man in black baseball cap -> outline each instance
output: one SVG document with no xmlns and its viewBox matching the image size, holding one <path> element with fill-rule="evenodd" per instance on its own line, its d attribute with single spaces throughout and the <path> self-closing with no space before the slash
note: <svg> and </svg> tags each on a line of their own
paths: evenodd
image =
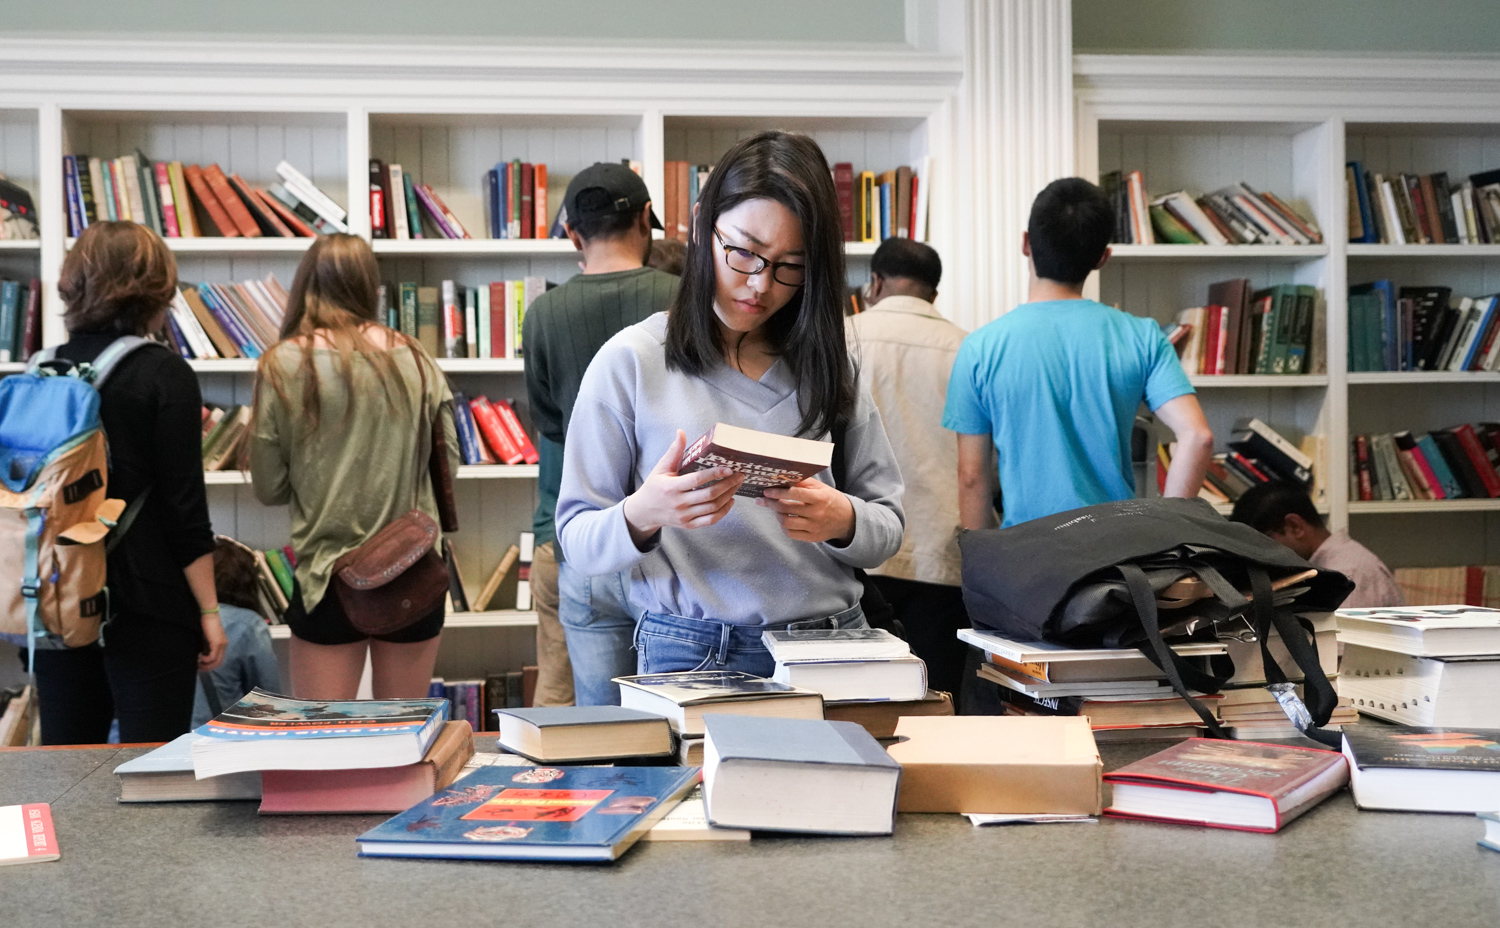
<svg viewBox="0 0 1500 928">
<path fill-rule="evenodd" d="M 583 375 L 595 353 L 615 333 L 669 307 L 679 278 L 645 266 L 653 228 L 663 228 L 651 210 L 649 190 L 639 176 L 623 164 L 597 163 L 578 173 L 569 184 L 561 206 L 564 229 L 582 256 L 582 273 L 538 296 L 525 313 L 523 324 L 526 382 L 539 453 L 538 504 L 533 523 L 536 544 L 530 577 L 538 618 L 537 646 L 539 670 L 535 705 L 619 704 L 618 686 L 610 679 L 637 672 L 632 641 L 636 616 L 628 600 L 628 575 L 592 576 L 567 564 L 555 543 L 554 517 L 562 469 L 564 439 Z"/>
</svg>

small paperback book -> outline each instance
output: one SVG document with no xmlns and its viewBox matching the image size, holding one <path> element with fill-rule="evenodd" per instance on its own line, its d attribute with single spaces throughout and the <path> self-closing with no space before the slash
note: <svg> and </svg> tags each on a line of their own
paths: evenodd
<svg viewBox="0 0 1500 928">
<path fill-rule="evenodd" d="M 1343 752 L 1350 762 L 1352 796 L 1359 808 L 1425 812 L 1476 813 L 1500 810 L 1500 730 L 1472 728 L 1441 728 L 1359 724 L 1343 728 Z"/>
<path fill-rule="evenodd" d="M 53 861 L 61 858 L 48 802 L 0 807 L 0 866 Z"/>
<path fill-rule="evenodd" d="M 688 672 L 638 675 L 614 678 L 621 688 L 621 705 L 667 718 L 676 733 L 700 736 L 705 732 L 703 718 L 708 713 L 823 719 L 823 699 L 818 693 L 736 671 L 694 671 Z"/>
<path fill-rule="evenodd" d="M 750 829 L 854 835 L 885 835 L 893 832 L 897 796 L 902 769 L 859 724 L 845 722 L 710 714 L 706 719 L 704 790 L 709 821 L 718 826 Z"/>
<path fill-rule="evenodd" d="M 262 774 L 254 770 L 199 779 L 195 776 L 191 745 L 199 736 L 193 732 L 187 732 L 172 741 L 116 767 L 114 772 L 120 782 L 120 802 L 239 800 L 258 800 L 262 793 Z"/>
<path fill-rule="evenodd" d="M 360 856 L 484 859 L 610 861 L 619 857 L 667 814 L 700 780 L 700 769 L 677 767 L 529 767 L 483 766 L 458 782 L 357 838 Z"/>
<path fill-rule="evenodd" d="M 670 724 L 661 715 L 617 706 L 568 706 L 495 710 L 499 725 L 499 744 L 506 750 L 543 763 L 563 763 L 642 756 L 670 755 L 673 750 Z"/>
<path fill-rule="evenodd" d="M 1113 786 L 1113 805 L 1105 811 L 1107 815 L 1156 821 L 1177 822 L 1268 833 L 1274 832 L 1344 786 L 1349 780 L 1348 766 L 1340 753 L 1309 748 L 1251 742 L 1193 738 L 1105 775 L 1103 779 Z"/>
<path fill-rule="evenodd" d="M 791 486 L 828 468 L 832 460 L 833 443 L 799 438 L 718 423 L 686 449 L 678 469 L 679 475 L 725 465 L 746 477 L 736 495 L 753 498 L 761 497 L 766 489 Z"/>
<path fill-rule="evenodd" d="M 311 701 L 294 699 L 254 689 L 233 706 L 195 731 L 198 737 L 191 746 L 196 777 L 202 778 L 250 770 L 292 770 L 347 769 L 396 766 L 419 763 L 447 720 L 449 704 L 445 699 Z"/>
</svg>

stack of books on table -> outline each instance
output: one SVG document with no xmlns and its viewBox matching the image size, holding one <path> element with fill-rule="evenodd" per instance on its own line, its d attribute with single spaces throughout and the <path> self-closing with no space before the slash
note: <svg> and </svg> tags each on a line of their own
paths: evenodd
<svg viewBox="0 0 1500 928">
<path fill-rule="evenodd" d="M 1339 689 L 1358 712 L 1392 722 L 1414 726 L 1473 726 L 1500 729 L 1500 610 L 1461 605 L 1373 609 L 1350 609 L 1337 612 L 1338 639 L 1345 646 Z"/>
<path fill-rule="evenodd" d="M 620 686 L 621 706 L 666 718 L 675 737 L 680 764 L 694 766 L 703 763 L 704 718 L 710 714 L 730 714 L 785 718 L 824 719 L 824 698 L 815 691 L 736 671 L 694 671 L 690 672 L 634 675 L 614 679 Z"/>
<path fill-rule="evenodd" d="M 1299 738 L 1301 733 L 1292 723 L 1269 690 L 1259 641 L 1225 639 L 1224 643 L 1235 668 L 1234 674 L 1221 692 L 1218 709 L 1221 724 L 1237 739 L 1254 741 Z M 1332 613 L 1300 615 L 1299 622 L 1308 631 L 1323 673 L 1336 688 L 1339 682 L 1339 662 L 1336 621 Z M 1274 630 L 1269 645 L 1270 653 L 1289 681 L 1297 684 L 1298 695 L 1305 700 L 1306 694 L 1302 686 L 1303 674 Z M 1341 696 L 1325 728 L 1335 729 L 1357 721 L 1357 713 L 1348 698 Z"/>
<path fill-rule="evenodd" d="M 1014 641 L 991 631 L 968 629 L 958 631 L 959 638 L 985 652 L 986 660 L 977 671 L 980 678 L 998 685 L 1006 716 L 1087 716 L 1097 741 L 1177 740 L 1199 734 L 1204 722 L 1189 704 L 1175 694 L 1161 670 L 1136 649 L 1072 649 L 1051 643 Z M 1171 646 L 1184 658 L 1205 658 L 1225 653 L 1228 647 L 1219 642 L 1192 642 Z M 1201 702 L 1216 713 L 1218 696 L 1201 696 Z"/>
<path fill-rule="evenodd" d="M 123 802 L 260 798 L 264 813 L 398 812 L 454 782 L 473 753 L 472 731 L 467 721 L 449 722 L 446 699 L 314 701 L 292 699 L 256 689 L 199 729 L 117 768 Z"/>
</svg>

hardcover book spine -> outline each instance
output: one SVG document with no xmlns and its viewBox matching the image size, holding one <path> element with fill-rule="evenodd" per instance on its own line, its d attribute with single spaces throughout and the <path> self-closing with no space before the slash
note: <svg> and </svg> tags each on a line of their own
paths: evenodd
<svg viewBox="0 0 1500 928">
<path fill-rule="evenodd" d="M 542 239 L 548 237 L 548 228 L 547 165 L 543 163 L 538 163 L 533 166 L 534 180 L 534 219 L 533 230 L 535 238 Z"/>
<path fill-rule="evenodd" d="M 154 178 L 156 182 L 163 223 L 167 237 L 182 237 L 168 166 L 166 162 L 156 162 L 153 166 Z"/>
<path fill-rule="evenodd" d="M 520 537 L 520 546 L 521 550 L 519 561 L 516 606 L 517 611 L 529 611 L 532 607 L 532 595 L 530 579 L 530 571 L 535 549 L 535 537 L 533 532 L 521 532 Z"/>
<path fill-rule="evenodd" d="M 492 405 L 513 444 L 517 448 L 526 464 L 539 464 L 539 454 L 524 429 L 518 415 L 513 407 L 507 400 L 495 400 Z"/>
<path fill-rule="evenodd" d="M 65 155 L 63 161 L 64 180 L 68 212 L 69 236 L 77 238 L 87 226 L 82 207 L 82 197 L 78 182 L 78 174 L 76 158 L 71 155 Z"/>
<path fill-rule="evenodd" d="M 500 185 L 498 172 L 492 169 L 486 172 L 485 179 L 486 205 L 486 221 L 487 233 L 491 239 L 499 239 L 503 238 L 500 222 Z"/>
<path fill-rule="evenodd" d="M 371 158 L 368 163 L 369 183 L 369 207 L 372 238 L 389 238 L 386 220 L 387 212 L 387 199 L 384 183 L 385 171 L 381 160 Z"/>
<path fill-rule="evenodd" d="M 210 187 L 204 171 L 198 164 L 192 164 L 184 167 L 184 175 L 194 195 L 203 207 L 211 222 L 222 237 L 238 237 L 240 233 L 239 229 L 222 206 L 219 200 Z"/>
<path fill-rule="evenodd" d="M 1472 425 L 1464 424 L 1454 429 L 1453 433 L 1469 460 L 1476 475 L 1490 498 L 1500 497 L 1500 481 L 1489 461 Z"/>
<path fill-rule="evenodd" d="M 507 322 L 508 317 L 505 285 L 503 281 L 489 283 L 489 303 L 491 339 L 490 346 L 490 356 L 496 359 L 513 358 Z"/>
<path fill-rule="evenodd" d="M 500 462 L 509 465 L 521 464 L 523 460 L 522 452 L 514 443 L 496 411 L 485 397 L 477 397 L 469 403 L 476 425 Z"/>
<path fill-rule="evenodd" d="M 520 238 L 531 239 L 535 238 L 535 179 L 534 166 L 530 163 L 522 163 L 521 168 L 520 227 Z"/>
<path fill-rule="evenodd" d="M 445 216 L 431 196 L 430 189 L 426 185 L 418 184 L 413 186 L 413 191 L 418 201 L 442 236 L 449 239 L 456 239 L 461 237 L 456 231 L 449 227 Z"/>
<path fill-rule="evenodd" d="M 522 194 L 522 163 L 518 158 L 509 163 L 509 174 L 508 189 L 509 193 L 508 206 L 508 234 L 510 238 L 521 238 Z"/>
<path fill-rule="evenodd" d="M 409 224 L 406 200 L 406 189 L 402 166 L 394 163 L 388 167 L 391 211 L 393 223 L 394 238 L 404 240 L 416 237 Z"/>
<path fill-rule="evenodd" d="M 32 355 L 42 349 L 42 319 L 41 315 L 42 297 L 42 284 L 38 278 L 30 278 L 25 313 L 19 340 L 20 360 L 24 362 L 29 361 Z"/>
<path fill-rule="evenodd" d="M 844 238 L 845 242 L 856 241 L 853 189 L 853 173 L 852 164 L 848 162 L 838 162 L 833 167 L 834 181 Z"/>
<path fill-rule="evenodd" d="M 449 280 L 443 280 L 441 286 L 443 340 L 444 358 L 460 358 L 466 356 L 464 348 L 465 339 L 463 311 L 458 302 L 455 282 Z"/>
<path fill-rule="evenodd" d="M 291 232 L 300 237 L 316 237 L 317 233 L 299 216 L 279 200 L 268 192 L 259 188 L 250 188 L 252 193 L 264 206 L 269 213 L 279 218 L 281 223 Z"/>
</svg>

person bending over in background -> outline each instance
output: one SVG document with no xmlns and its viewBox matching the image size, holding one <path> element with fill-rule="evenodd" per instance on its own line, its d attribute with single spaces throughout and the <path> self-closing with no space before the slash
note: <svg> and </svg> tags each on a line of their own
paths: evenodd
<svg viewBox="0 0 1500 928">
<path fill-rule="evenodd" d="M 451 393 L 440 370 L 416 341 L 377 322 L 379 271 L 368 243 L 354 235 L 338 234 L 316 239 L 300 262 L 290 292 L 280 340 L 259 361 L 249 446 L 254 493 L 263 504 L 291 506 L 291 542 L 296 558 L 294 589 L 284 619 L 291 630 L 290 673 L 293 695 L 307 699 L 354 699 L 369 652 L 374 698 L 413 698 L 427 695 L 444 621 L 444 603 L 406 628 L 371 639 L 351 625 L 330 585 L 334 562 L 416 507 L 437 521 L 438 512 L 428 472 L 434 420 L 440 420 L 452 473 L 459 465 Z"/>
<path fill-rule="evenodd" d="M 1134 497 L 1130 442 L 1136 410 L 1143 401 L 1175 434 L 1179 449 L 1163 495 L 1193 498 L 1201 486 L 1212 449 L 1213 436 L 1174 350 L 1155 322 L 1082 298 L 1086 277 L 1107 262 L 1115 210 L 1097 186 L 1075 177 L 1049 184 L 1035 199 L 1022 245 L 1031 267 L 1028 301 L 968 336 L 959 351 L 949 385 L 943 425 L 958 434 L 958 474 L 961 518 L 965 529 L 985 528 L 993 523 L 994 480 L 998 477 L 1004 527 L 1076 508 Z"/>
<path fill-rule="evenodd" d="M 99 643 L 79 648 L 37 651 L 35 664 L 43 745 L 104 743 L 116 716 L 122 742 L 166 742 L 189 730 L 198 671 L 215 669 L 223 659 L 225 644 L 214 584 L 212 553 L 214 542 L 205 493 L 201 453 L 201 396 L 196 376 L 184 360 L 163 346 L 144 346 L 124 357 L 100 390 L 100 416 L 109 444 L 108 490 L 111 497 L 132 501 L 149 492 L 133 523 L 108 558 L 109 617 Z M 67 253 L 57 282 L 69 338 L 55 356 L 79 364 L 91 362 L 120 336 L 144 335 L 161 329 L 178 283 L 174 256 L 153 232 L 137 223 L 109 221 L 91 224 Z"/>
<path fill-rule="evenodd" d="M 769 677 L 775 666 L 760 637 L 767 628 L 865 628 L 855 567 L 873 568 L 898 551 L 902 536 L 901 476 L 874 404 L 856 383 L 842 322 L 845 278 L 841 224 L 829 167 L 816 143 L 804 136 L 767 131 L 739 142 L 724 155 L 699 196 L 681 289 L 670 310 L 620 332 L 602 348 L 585 374 L 569 429 L 557 518 L 558 536 L 570 564 L 593 575 L 632 570 L 632 602 L 644 611 L 636 632 L 639 672 L 738 670 Z M 843 427 L 845 470 L 834 487 L 827 472 L 751 502 L 734 496 L 743 480 L 727 467 L 677 475 L 686 444 L 719 423 L 817 439 Z"/>
<path fill-rule="evenodd" d="M 280 672 L 266 619 L 261 615 L 257 582 L 258 566 L 250 549 L 236 541 L 219 536 L 213 553 L 214 577 L 219 599 L 221 620 L 227 639 L 224 662 L 211 672 L 200 675 L 194 706 L 192 726 L 196 729 L 256 687 L 272 692 L 281 692 Z M 205 688 L 208 684 L 213 687 L 212 700 Z"/>
<path fill-rule="evenodd" d="M 1308 494 L 1300 488 L 1281 483 L 1268 483 L 1250 488 L 1236 501 L 1230 519 L 1246 524 L 1290 549 L 1316 567 L 1340 572 L 1355 583 L 1355 589 L 1343 603 L 1343 608 L 1364 608 L 1402 606 L 1405 601 L 1390 570 L 1373 552 L 1349 536 L 1345 529 L 1330 533 Z"/>
<path fill-rule="evenodd" d="M 941 427 L 942 409 L 954 360 L 966 333 L 937 312 L 933 305 L 943 268 L 938 253 L 928 246 L 905 238 L 887 238 L 872 255 L 867 296 L 870 309 L 848 319 L 852 350 L 862 379 L 878 409 L 905 482 L 906 531 L 898 554 L 868 572 L 904 626 L 914 654 L 926 663 L 930 688 L 959 695 L 967 646 L 956 637 L 957 629 L 970 627 L 962 596 L 958 535 L 960 530 L 957 483 L 957 443 L 953 434 Z"/>
<path fill-rule="evenodd" d="M 645 183 L 625 165 L 598 163 L 577 174 L 570 183 L 564 198 L 567 234 L 583 257 L 581 274 L 539 296 L 525 315 L 523 341 L 526 348 L 526 380 L 532 418 L 539 435 L 539 501 L 532 524 L 536 542 L 530 577 L 538 617 L 536 706 L 619 704 L 619 690 L 612 678 L 634 672 L 635 658 L 630 646 L 637 616 L 628 598 L 629 574 L 591 576 L 570 566 L 555 547 L 555 518 L 567 431 L 584 373 L 598 349 L 617 332 L 666 309 L 676 292 L 677 278 L 644 265 L 653 228 L 662 228 L 653 213 Z"/>
</svg>

